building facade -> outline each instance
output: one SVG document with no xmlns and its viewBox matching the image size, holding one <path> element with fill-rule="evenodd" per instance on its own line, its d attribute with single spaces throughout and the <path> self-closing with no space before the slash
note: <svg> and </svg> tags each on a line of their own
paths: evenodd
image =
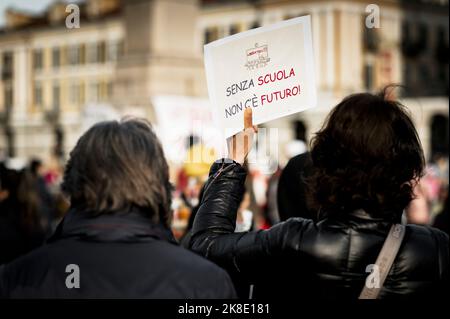
<svg viewBox="0 0 450 319">
<path fill-rule="evenodd" d="M 18 157 L 40 156 L 44 158 L 52 154 L 63 156 L 74 144 L 79 135 L 80 123 L 85 105 L 107 102 L 112 94 L 112 83 L 114 79 L 118 56 L 122 50 L 123 30 L 118 8 L 110 7 L 100 9 L 95 6 L 97 1 L 93 1 L 81 7 L 84 11 L 82 16 L 83 26 L 72 33 L 65 27 L 66 11 L 66 4 L 57 3 L 50 7 L 42 16 L 25 19 L 20 12 L 6 12 L 7 24 L 0 36 L 0 47 L 2 58 L 2 78 L 0 82 L 0 111 L 2 115 L 2 139 L 1 146 L 9 156 Z"/>
<path fill-rule="evenodd" d="M 45 158 L 53 154 L 64 158 L 85 128 L 92 110 L 113 110 L 120 114 L 136 114 L 147 117 L 158 126 L 155 108 L 164 108 L 154 103 L 156 97 L 169 96 L 207 100 L 207 91 L 203 65 L 203 44 L 229 35 L 302 15 L 311 15 L 319 107 L 266 124 L 279 130 L 276 139 L 271 141 L 269 148 L 276 148 L 281 164 L 287 160 L 285 144 L 296 137 L 292 125 L 300 123 L 306 127 L 308 138 L 319 128 L 326 114 L 346 94 L 363 91 L 375 91 L 390 83 L 405 84 L 402 100 L 410 109 L 415 119 L 427 156 L 436 151 L 449 152 L 441 145 L 448 140 L 448 1 L 376 1 L 377 8 L 368 8 L 369 3 L 357 0 L 347 1 L 259 0 L 250 1 L 190 0 L 88 0 L 80 4 L 80 28 L 68 29 L 65 24 L 67 3 L 56 2 L 40 15 L 32 15 L 11 10 L 7 12 L 7 24 L 0 32 L 0 131 L 0 148 L 3 155 L 26 158 L 35 155 Z M 378 8 L 380 28 L 366 28 L 366 18 Z"/>
</svg>

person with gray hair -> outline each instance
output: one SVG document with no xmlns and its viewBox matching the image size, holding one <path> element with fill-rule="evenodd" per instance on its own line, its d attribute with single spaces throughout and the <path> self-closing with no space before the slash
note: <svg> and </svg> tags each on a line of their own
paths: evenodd
<svg viewBox="0 0 450 319">
<path fill-rule="evenodd" d="M 235 298 L 235 290 L 227 273 L 216 265 L 181 247 L 177 244 L 169 227 L 171 219 L 171 186 L 169 182 L 169 169 L 160 143 L 149 122 L 139 119 L 126 119 L 121 121 L 111 121 L 98 123 L 88 130 L 79 140 L 71 153 L 65 170 L 62 188 L 70 199 L 71 207 L 46 245 L 0 268 L 0 297 L 7 298 Z"/>
</svg>

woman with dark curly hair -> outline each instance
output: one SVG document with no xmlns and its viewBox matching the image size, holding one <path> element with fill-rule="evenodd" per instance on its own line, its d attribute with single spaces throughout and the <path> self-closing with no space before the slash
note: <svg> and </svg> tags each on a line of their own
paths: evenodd
<svg viewBox="0 0 450 319">
<path fill-rule="evenodd" d="M 392 226 L 400 223 L 403 210 L 413 198 L 413 188 L 421 177 L 424 164 L 422 147 L 413 123 L 405 108 L 399 103 L 385 98 L 385 94 L 375 95 L 364 93 L 348 96 L 334 108 L 312 142 L 311 156 L 315 172 L 307 178 L 308 206 L 318 211 L 318 222 L 301 218 L 292 218 L 267 230 L 255 232 L 234 233 L 237 208 L 243 194 L 246 172 L 242 165 L 247 154 L 254 130 L 251 125 L 251 112 L 246 112 L 248 123 L 245 130 L 232 138 L 230 160 L 220 160 L 213 164 L 192 230 L 191 248 L 228 270 L 235 280 L 255 285 L 255 297 L 276 296 L 337 299 L 357 299 L 366 284 L 366 279 L 376 260 Z M 403 240 L 385 281 L 379 290 L 378 298 L 419 297 L 430 298 L 443 296 L 441 290 L 448 279 L 449 249 L 447 235 L 436 229 L 424 226 L 406 225 Z"/>
<path fill-rule="evenodd" d="M 319 215 L 342 214 L 362 208 L 371 215 L 399 222 L 403 210 L 413 198 L 413 188 L 422 175 L 425 161 L 420 141 L 413 123 L 404 106 L 395 101 L 388 101 L 379 96 L 366 93 L 352 95 L 346 98 L 334 108 L 328 116 L 323 127 L 312 140 L 311 155 L 315 170 L 312 176 L 308 178 L 308 206 L 316 209 Z"/>
</svg>

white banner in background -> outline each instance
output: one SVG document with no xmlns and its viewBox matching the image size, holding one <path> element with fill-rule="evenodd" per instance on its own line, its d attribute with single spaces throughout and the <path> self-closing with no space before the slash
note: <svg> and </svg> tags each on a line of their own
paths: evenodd
<svg viewBox="0 0 450 319">
<path fill-rule="evenodd" d="M 225 142 L 222 138 L 220 130 L 214 125 L 210 102 L 206 99 L 183 96 L 155 96 L 152 100 L 157 120 L 157 124 L 155 128 L 163 146 L 166 157 L 172 162 L 182 164 L 186 156 L 187 147 L 186 143 L 189 136 L 193 135 L 201 139 L 203 146 L 214 148 L 219 156 L 224 156 Z"/>
</svg>

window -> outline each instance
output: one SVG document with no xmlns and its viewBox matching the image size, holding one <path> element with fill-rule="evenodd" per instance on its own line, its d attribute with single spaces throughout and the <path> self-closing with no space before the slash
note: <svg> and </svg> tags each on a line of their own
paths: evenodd
<svg viewBox="0 0 450 319">
<path fill-rule="evenodd" d="M 101 82 L 97 82 L 96 84 L 97 100 L 98 102 L 103 101 L 103 87 Z"/>
<path fill-rule="evenodd" d="M 373 88 L 374 83 L 373 78 L 373 66 L 370 64 L 366 64 L 364 68 L 364 77 L 365 89 L 368 91 L 372 90 Z"/>
<path fill-rule="evenodd" d="M 445 32 L 445 27 L 441 26 L 440 25 L 437 29 L 437 42 L 439 43 L 443 43 L 445 45 L 446 40 L 445 42 L 446 37 Z"/>
<path fill-rule="evenodd" d="M 447 84 L 448 81 L 447 72 L 449 70 L 443 67 L 438 67 L 437 70 L 437 77 L 439 82 L 444 83 L 445 86 L 449 86 Z"/>
<path fill-rule="evenodd" d="M 106 61 L 106 45 L 104 41 L 103 41 L 99 43 L 98 42 L 98 47 L 97 52 L 98 56 L 97 58 L 98 62 L 103 63 Z"/>
<path fill-rule="evenodd" d="M 230 26 L 229 33 L 231 35 L 235 34 L 240 32 L 240 26 L 238 24 L 234 24 Z"/>
<path fill-rule="evenodd" d="M 424 88 L 428 86 L 425 84 L 430 83 L 431 79 L 432 81 L 430 69 L 430 65 L 425 62 L 421 62 L 420 64 L 419 62 L 419 72 L 421 79 L 420 77 L 420 82 L 424 84 Z"/>
<path fill-rule="evenodd" d="M 3 80 L 11 79 L 12 78 L 13 70 L 13 52 L 5 52 L 3 53 L 2 64 L 2 76 Z"/>
<path fill-rule="evenodd" d="M 68 63 L 71 65 L 76 65 L 80 64 L 81 60 L 81 47 L 78 45 L 73 45 L 68 48 Z"/>
<path fill-rule="evenodd" d="M 444 155 L 449 155 L 449 119 L 447 115 L 437 114 L 432 117 L 430 125 L 431 145 L 431 152 L 432 158 L 439 154 Z"/>
<path fill-rule="evenodd" d="M 61 64 L 61 53 L 60 48 L 56 47 L 52 49 L 52 66 L 55 68 L 59 67 Z"/>
<path fill-rule="evenodd" d="M 440 25 L 437 29 L 436 42 L 435 52 L 435 56 L 438 62 L 442 64 L 447 64 L 449 60 L 448 61 L 449 51 L 448 40 L 446 41 L 447 36 L 446 35 L 446 31 L 445 33 L 446 28 Z M 441 67 L 441 69 L 447 68 L 445 67 Z"/>
<path fill-rule="evenodd" d="M 412 86 L 413 88 L 414 78 L 414 67 L 411 62 L 405 61 L 403 65 L 403 81 L 405 86 L 407 90 L 405 90 L 404 94 L 408 95 L 410 94 L 409 90 Z"/>
<path fill-rule="evenodd" d="M 411 34 L 410 25 L 407 21 L 403 21 L 402 26 L 402 31 L 401 42 L 402 52 L 405 54 L 407 54 L 410 49 L 412 43 L 411 40 Z"/>
<path fill-rule="evenodd" d="M 111 82 L 107 82 L 106 90 L 107 92 L 106 91 L 106 96 L 107 100 L 111 100 L 112 99 L 113 91 L 113 83 Z"/>
<path fill-rule="evenodd" d="M 205 44 L 209 43 L 218 39 L 218 28 L 216 27 L 208 27 L 204 32 L 204 44 Z"/>
<path fill-rule="evenodd" d="M 70 104 L 75 105 L 79 105 L 80 103 L 80 85 L 77 83 L 73 83 L 70 85 L 69 92 L 69 98 Z"/>
<path fill-rule="evenodd" d="M 98 61 L 98 47 L 96 43 L 91 43 L 87 45 L 87 63 L 97 63 Z"/>
<path fill-rule="evenodd" d="M 34 87 L 34 105 L 38 106 L 42 106 L 42 86 L 41 82 L 35 82 Z"/>
<path fill-rule="evenodd" d="M 79 99 L 80 105 L 84 105 L 84 104 L 86 101 L 85 87 L 84 82 L 80 82 L 79 87 Z"/>
<path fill-rule="evenodd" d="M 106 82 L 102 82 L 104 81 L 98 83 L 98 101 L 100 102 L 104 102 L 106 99 L 106 93 L 107 95 L 106 89 L 107 91 Z"/>
<path fill-rule="evenodd" d="M 89 95 L 88 102 L 95 103 L 99 101 L 100 99 L 100 84 L 96 82 L 91 82 L 89 85 L 88 90 L 89 88 Z"/>
<path fill-rule="evenodd" d="M 411 34 L 410 30 L 410 26 L 408 22 L 409 21 L 403 21 L 402 26 L 402 37 L 403 41 L 408 42 L 410 41 Z"/>
<path fill-rule="evenodd" d="M 85 44 L 80 44 L 79 47 L 79 60 L 80 64 L 82 64 L 86 63 L 86 48 Z"/>
<path fill-rule="evenodd" d="M 107 60 L 110 61 L 117 61 L 119 57 L 120 45 L 119 41 L 108 42 L 107 55 Z"/>
<path fill-rule="evenodd" d="M 6 110 L 10 110 L 12 108 L 13 104 L 13 89 L 11 84 L 6 84 L 4 87 L 4 105 Z"/>
<path fill-rule="evenodd" d="M 39 70 L 43 68 L 43 53 L 42 49 L 36 49 L 33 53 L 33 67 L 35 70 Z"/>
<path fill-rule="evenodd" d="M 58 83 L 54 83 L 53 86 L 52 93 L 53 109 L 55 110 L 60 108 L 60 87 Z"/>
<path fill-rule="evenodd" d="M 250 25 L 249 29 L 254 29 L 259 27 L 262 25 L 258 22 L 260 21 L 255 21 Z"/>
<path fill-rule="evenodd" d="M 418 44 L 421 50 L 426 50 L 428 43 L 428 28 L 426 24 L 422 23 L 421 23 L 418 28 Z"/>
</svg>

